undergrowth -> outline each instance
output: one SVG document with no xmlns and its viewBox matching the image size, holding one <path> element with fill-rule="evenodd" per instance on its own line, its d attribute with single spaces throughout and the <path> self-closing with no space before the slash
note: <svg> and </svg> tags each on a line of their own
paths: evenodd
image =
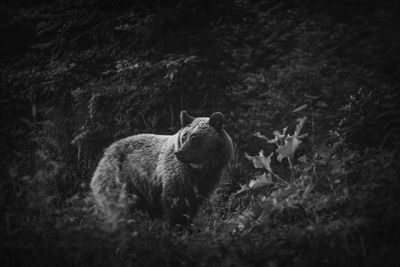
<svg viewBox="0 0 400 267">
<path fill-rule="evenodd" d="M 397 238 L 400 207 L 398 203 L 400 190 L 398 179 L 398 166 L 399 154 L 397 150 L 387 151 L 372 149 L 365 151 L 350 150 L 343 141 L 315 144 L 309 153 L 293 157 L 303 138 L 313 138 L 300 133 L 303 127 L 310 128 L 303 117 L 298 122 L 295 132 L 290 135 L 287 130 L 274 132 L 275 139 L 270 139 L 257 133 L 258 137 L 277 145 L 276 152 L 267 156 L 261 151 L 258 156 L 246 156 L 257 169 L 254 178 L 233 193 L 234 185 L 226 178 L 209 202 L 204 205 L 189 231 L 172 229 L 163 220 L 151 220 L 146 214 L 138 213 L 128 219 L 121 219 L 110 224 L 103 221 L 94 207 L 90 194 L 77 194 L 62 201 L 49 191 L 57 173 L 57 164 L 49 160 L 32 176 L 14 177 L 17 182 L 15 195 L 20 205 L 20 213 L 15 213 L 10 209 L 5 212 L 3 228 L 1 266 L 52 266 L 56 263 L 64 266 L 156 266 L 251 266 L 268 264 L 274 266 L 338 266 L 392 266 L 397 264 L 399 259 L 396 253 L 399 244 Z M 271 163 L 271 158 L 276 156 L 279 160 L 274 164 L 282 164 L 282 159 L 292 163 L 284 165 L 292 171 L 279 173 Z"/>
<path fill-rule="evenodd" d="M 399 157 L 398 46 L 396 22 L 397 1 L 361 1 L 205 1 L 65 1 L 8 1 L 0 5 L 0 57 L 1 166 L 0 266 L 396 266 L 400 265 L 399 225 L 400 210 Z M 178 113 L 185 108 L 197 117 L 220 111 L 225 114 L 227 130 L 235 142 L 235 158 L 213 196 L 202 207 L 189 230 L 170 229 L 163 220 L 150 220 L 146 214 L 137 213 L 131 218 L 106 224 L 95 210 L 88 186 L 90 179 L 104 148 L 119 138 L 143 132 L 170 134 L 178 129 Z"/>
</svg>

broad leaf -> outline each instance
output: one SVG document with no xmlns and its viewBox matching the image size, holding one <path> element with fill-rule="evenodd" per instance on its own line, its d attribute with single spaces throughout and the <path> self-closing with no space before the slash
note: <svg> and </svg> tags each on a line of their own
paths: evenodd
<svg viewBox="0 0 400 267">
<path fill-rule="evenodd" d="M 284 140 L 284 144 L 282 146 L 278 143 L 275 144 L 279 147 L 276 150 L 277 154 L 278 152 L 277 159 L 278 161 L 282 161 L 282 159 L 287 158 L 292 159 L 296 150 L 302 142 L 300 139 L 305 137 L 308 135 L 306 134 L 299 135 L 303 127 L 307 117 L 303 117 L 298 119 L 298 124 L 296 125 L 296 129 L 293 135 L 287 135 Z"/>
<path fill-rule="evenodd" d="M 250 181 L 249 186 L 249 187 L 254 189 L 262 187 L 273 183 L 272 180 L 272 178 L 270 174 L 263 173 L 263 174 L 254 177 L 257 179 L 255 179 Z"/>
<path fill-rule="evenodd" d="M 245 152 L 245 156 L 248 160 L 252 161 L 255 168 L 263 168 L 267 170 L 271 173 L 272 171 L 271 166 L 270 168 L 271 158 L 273 154 L 272 152 L 268 157 L 265 157 L 264 152 L 265 151 L 261 150 L 258 156 L 251 156 L 246 153 Z"/>
<path fill-rule="evenodd" d="M 287 158 L 293 158 L 293 156 L 298 147 L 302 142 L 302 141 L 295 136 L 288 136 L 285 140 L 285 144 L 277 148 L 276 151 L 278 153 L 277 158 L 278 161 L 282 161 L 282 159 Z"/>
</svg>

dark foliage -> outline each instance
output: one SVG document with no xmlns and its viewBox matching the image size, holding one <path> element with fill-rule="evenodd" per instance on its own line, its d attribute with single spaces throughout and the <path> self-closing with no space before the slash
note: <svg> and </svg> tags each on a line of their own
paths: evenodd
<svg viewBox="0 0 400 267">
<path fill-rule="evenodd" d="M 399 183 L 399 102 L 398 98 L 400 40 L 398 35 L 400 6 L 396 1 L 363 0 L 359 1 L 253 1 L 237 0 L 211 1 L 183 0 L 167 1 L 91 0 L 87 1 L 7 0 L 0 3 L 0 110 L 1 178 L 0 266 L 59 266 L 266 266 L 394 266 L 399 265 L 400 188 Z M 236 144 L 236 158 L 213 198 L 202 209 L 190 232 L 171 230 L 161 221 L 151 220 L 141 213 L 131 220 L 116 221 L 113 225 L 104 225 L 98 218 L 88 193 L 88 183 L 104 148 L 119 138 L 143 132 L 168 134 L 179 128 L 179 113 L 183 108 L 200 117 L 219 110 L 226 115 L 227 127 Z M 302 131 L 307 133 L 298 149 L 280 162 L 275 156 L 267 158 L 278 146 L 265 141 L 273 138 L 273 131 L 289 126 L 287 133 L 294 133 L 296 117 L 307 117 Z M 257 171 L 248 159 L 262 149 L 265 153 L 257 158 Z"/>
</svg>

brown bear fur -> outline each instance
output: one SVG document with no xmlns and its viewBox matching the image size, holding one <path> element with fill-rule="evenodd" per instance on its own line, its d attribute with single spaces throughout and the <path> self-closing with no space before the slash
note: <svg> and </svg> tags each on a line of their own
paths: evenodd
<svg viewBox="0 0 400 267">
<path fill-rule="evenodd" d="M 165 216 L 172 225 L 187 225 L 196 213 L 203 200 L 207 198 L 214 189 L 220 178 L 224 168 L 233 157 L 233 147 L 231 139 L 223 128 L 223 115 L 218 112 L 214 113 L 208 118 L 193 118 L 182 110 L 181 115 L 181 123 L 182 127 L 175 135 L 164 135 L 142 134 L 129 137 L 116 142 L 106 149 L 103 157 L 99 163 L 91 182 L 91 187 L 94 198 L 100 210 L 111 220 L 121 215 L 128 215 L 131 210 L 138 209 L 146 210 L 154 217 Z"/>
</svg>

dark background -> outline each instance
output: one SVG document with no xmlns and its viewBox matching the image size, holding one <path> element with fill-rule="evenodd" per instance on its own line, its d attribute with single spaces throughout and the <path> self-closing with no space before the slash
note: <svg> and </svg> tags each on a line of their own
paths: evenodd
<svg viewBox="0 0 400 267">
<path fill-rule="evenodd" d="M 400 120 L 398 93 L 400 58 L 400 6 L 397 1 L 359 0 L 315 1 L 199 1 L 195 0 L 167 1 L 90 0 L 86 1 L 8 1 L 0 3 L 0 109 L 1 179 L 0 266 L 280 266 L 396 266 L 400 264 L 399 150 Z M 88 183 L 104 148 L 117 139 L 143 132 L 171 134 L 179 130 L 179 112 L 184 109 L 194 116 L 208 116 L 216 110 L 225 113 L 226 127 L 235 142 L 236 157 L 212 199 L 205 204 L 190 232 L 169 229 L 163 221 L 151 220 L 143 213 L 130 220 L 120 220 L 108 227 L 99 220 L 90 198 Z M 285 159 L 281 163 L 273 156 L 271 167 L 283 179 L 255 188 L 243 187 L 263 171 L 254 168 L 243 154 L 256 155 L 262 148 L 266 156 L 275 151 L 275 146 L 254 135 L 257 131 L 271 139 L 274 131 L 288 126 L 292 135 L 298 117 L 308 117 L 302 132 L 309 133 L 296 152 L 292 170 Z M 274 203 L 273 208 L 264 206 L 266 198 Z M 306 103 L 303 109 L 292 112 Z"/>
</svg>

